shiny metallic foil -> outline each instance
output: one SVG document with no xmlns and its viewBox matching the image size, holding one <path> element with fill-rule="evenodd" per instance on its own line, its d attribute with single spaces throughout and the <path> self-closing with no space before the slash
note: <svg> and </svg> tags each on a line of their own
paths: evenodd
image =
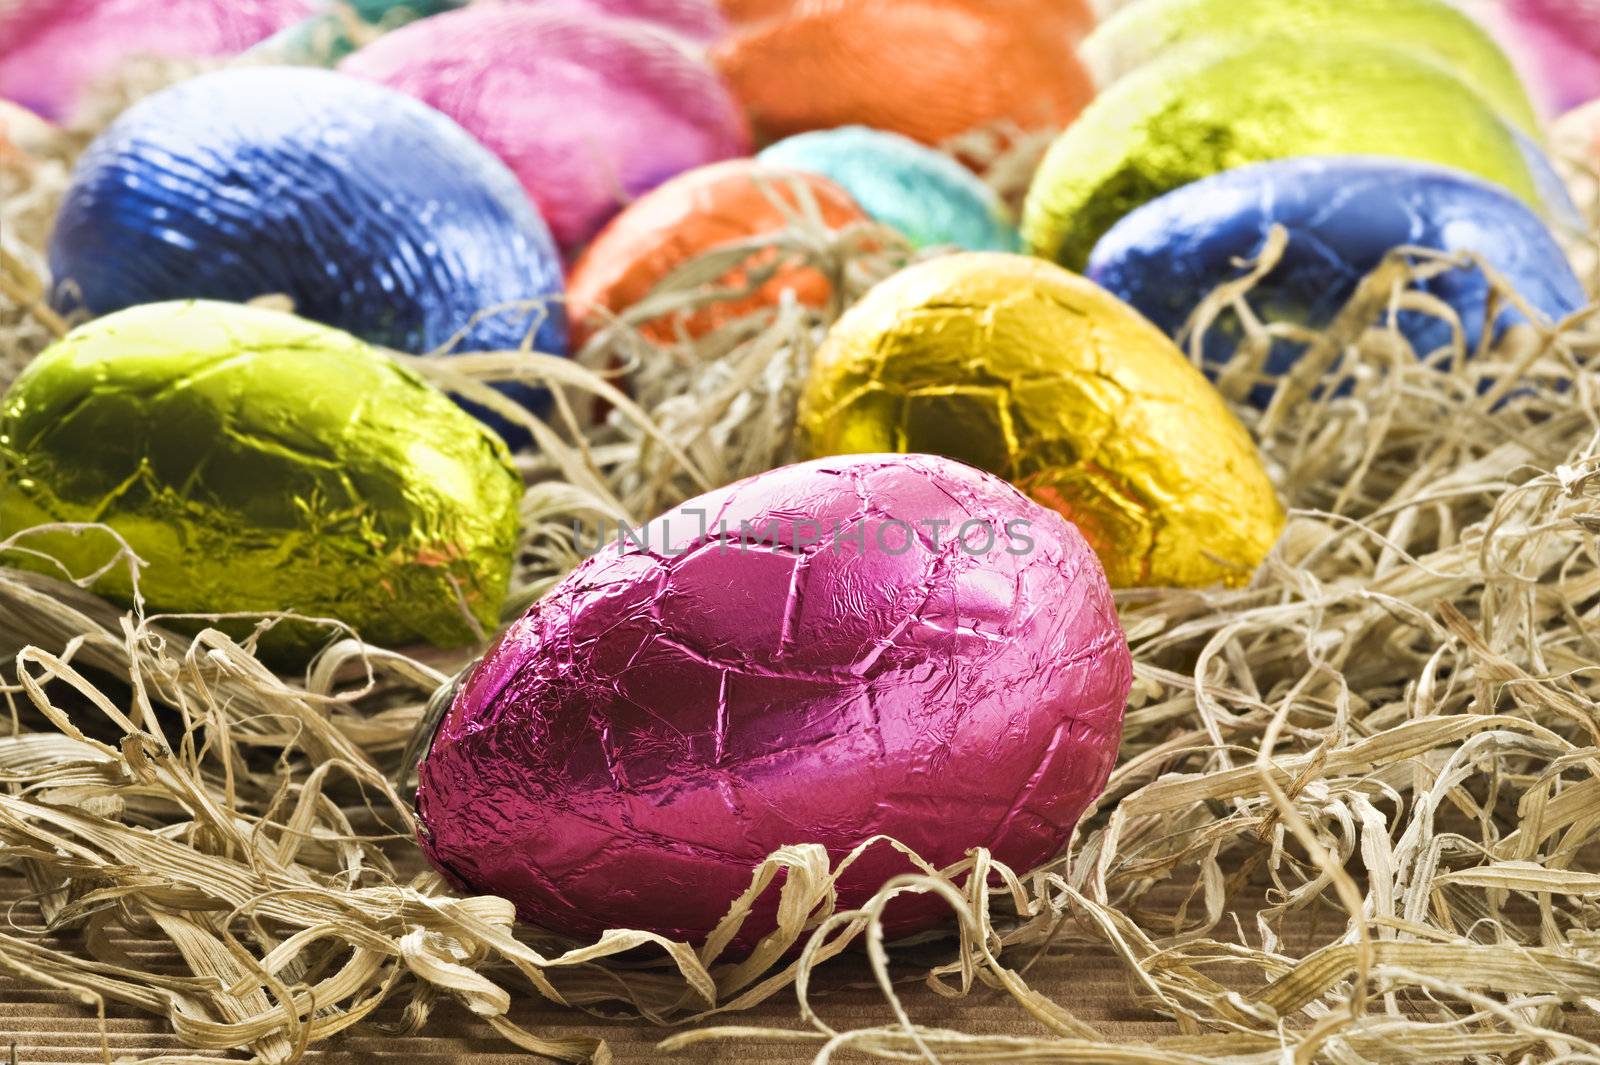
<svg viewBox="0 0 1600 1065">
<path fill-rule="evenodd" d="M 1250 436 L 1208 382 L 1154 326 L 1094 284 L 1043 261 L 1020 256 L 974 253 L 927 261 L 879 284 L 837 322 L 814 357 L 800 408 L 800 431 L 811 455 L 889 451 L 939 453 L 997 473 L 1073 521 L 1096 549 L 1114 586 L 1244 584 L 1276 542 L 1285 517 Z"/>
<path fill-rule="evenodd" d="M 596 312 L 620 313 L 640 301 L 677 268 L 715 247 L 779 232 L 803 215 L 803 194 L 813 202 L 823 223 L 836 230 L 867 219 L 851 197 L 824 177 L 768 166 L 749 159 L 731 161 L 690 171 L 655 190 L 626 209 L 595 240 L 573 268 L 568 288 L 568 306 L 578 339 L 607 319 Z M 639 325 L 644 335 L 660 343 L 700 337 L 720 326 L 776 304 L 788 293 L 807 306 L 825 306 L 832 293 L 830 282 L 821 272 L 797 262 L 783 267 L 746 298 L 718 300 L 700 308 L 667 314 Z M 752 270 L 770 267 L 777 252 L 762 250 L 709 286 L 716 289 L 741 289 Z"/>
<path fill-rule="evenodd" d="M 91 0 L 5 0 L 0 3 L 0 98 L 16 101 L 57 123 L 71 118 L 93 84 L 114 75 L 133 57 L 191 58 L 224 57 L 241 53 L 257 42 L 311 14 L 317 4 L 309 0 Z"/>
<path fill-rule="evenodd" d="M 505 167 L 447 118 L 401 94 L 323 70 L 274 67 L 222 70 L 180 83 L 135 105 L 93 142 L 79 161 L 52 237 L 50 255 L 58 308 L 99 313 L 178 297 L 243 301 L 269 294 L 287 294 L 301 315 L 399 350 L 423 354 L 464 332 L 460 350 L 515 350 L 531 332 L 540 351 L 565 353 L 565 329 L 559 304 L 473 318 L 478 312 L 516 302 L 549 302 L 562 291 L 562 269 L 547 228 Z"/>
<path fill-rule="evenodd" d="M 773 140 L 811 130 L 858 124 L 900 133 L 930 145 L 984 126 L 1028 130 L 1061 128 L 1074 117 L 1093 94 L 1089 77 L 1076 56 L 1076 43 L 1090 23 L 1087 6 L 1072 0 L 807 0 L 771 17 L 736 23 L 734 32 L 712 50 L 712 58 L 748 111 L 760 139 Z"/>
<path fill-rule="evenodd" d="M 0 413 L 0 537 L 50 522 L 99 522 L 114 528 L 145 562 L 138 585 L 150 612 L 206 613 L 291 611 L 345 621 L 376 644 L 464 646 L 496 628 L 511 569 L 521 485 L 500 442 L 443 394 L 353 337 L 286 314 L 213 301 L 140 306 L 85 324 L 35 359 L 11 387 Z M 77 576 L 92 573 L 113 554 L 107 537 L 56 532 L 29 537 L 25 546 L 58 558 Z M 303 661 L 329 633 L 303 625 L 280 625 L 266 636 L 263 647 L 276 660 Z M 95 585 L 98 592 L 127 603 L 133 593 L 125 566 L 115 566 Z M 43 566 L 15 553 L 7 564 Z"/>
<path fill-rule="evenodd" d="M 1019 236 L 997 196 L 980 178 L 949 156 L 894 133 L 857 126 L 802 134 L 781 141 L 759 154 L 763 163 L 820 174 L 841 186 L 872 218 L 902 232 L 917 247 L 952 245 L 969 250 L 1018 251 Z"/>
<path fill-rule="evenodd" d="M 1139 68 L 1106 90 L 1051 147 L 1029 191 L 1023 222 L 1023 238 L 1034 253 L 1081 270 L 1094 244 L 1117 220 L 1163 193 L 1203 177 L 1252 162 L 1307 155 L 1380 154 L 1454 166 L 1495 182 L 1535 207 L 1541 202 L 1512 126 L 1493 112 L 1466 84 L 1433 63 L 1403 51 L 1362 43 L 1301 37 L 1269 37 L 1246 44 L 1185 46 Z"/>
<path fill-rule="evenodd" d="M 339 70 L 404 92 L 448 115 L 506 162 L 543 214 L 564 254 L 573 255 L 628 203 L 681 172 L 717 161 L 749 154 L 749 125 L 725 85 L 680 35 L 637 19 L 609 18 L 596 14 L 593 4 L 568 3 L 486 3 L 414 23 L 385 36 L 344 60 Z"/>
<path fill-rule="evenodd" d="M 630 539 L 610 544 L 514 623 L 458 691 L 419 770 L 420 841 L 435 865 L 463 889 L 511 898 L 523 920 L 564 936 L 589 939 L 610 928 L 642 929 L 698 944 L 749 886 L 753 868 L 782 845 L 822 844 L 835 860 L 878 834 L 892 836 L 938 867 L 981 845 L 1018 872 L 1058 856 L 1115 762 L 1132 664 L 1104 575 L 1078 532 L 992 476 L 933 456 L 876 455 L 826 460 L 772 471 L 694 500 L 644 529 L 645 548 Z M 841 908 L 858 906 L 888 879 L 912 869 L 901 854 L 880 844 L 840 878 Z M 950 920 L 949 906 L 925 896 L 894 902 L 886 916 L 891 937 Z M 766 891 L 732 948 L 744 952 L 772 928 L 777 887 Z"/>
<path fill-rule="evenodd" d="M 1505 279 L 1548 326 L 1583 308 L 1589 301 L 1560 244 L 1536 214 L 1502 190 L 1458 171 L 1386 158 L 1336 157 L 1281 160 L 1239 168 L 1182 187 L 1131 213 L 1098 242 L 1089 264 L 1089 277 L 1138 310 L 1169 335 L 1177 337 L 1201 302 L 1222 284 L 1241 278 L 1266 244 L 1274 227 L 1282 226 L 1289 240 L 1276 267 L 1251 290 L 1249 303 L 1268 322 L 1291 321 L 1319 331 L 1328 326 L 1367 276 L 1396 248 L 1417 247 L 1478 257 Z M 1491 287 L 1482 269 L 1469 265 L 1447 271 L 1418 286 L 1457 312 L 1468 351 L 1476 350 L 1488 324 L 1492 334 L 1527 319 L 1516 309 L 1499 305 L 1490 321 Z M 1451 344 L 1455 326 L 1441 317 L 1405 310 L 1395 321 L 1420 356 Z M 1239 343 L 1236 320 L 1230 313 L 1206 333 L 1204 351 L 1207 362 L 1225 363 Z M 1280 340 L 1263 368 L 1268 379 L 1254 397 L 1263 405 L 1271 399 L 1273 379 L 1288 371 L 1304 347 Z"/>
<path fill-rule="evenodd" d="M 1140 0 L 1107 17 L 1083 43 L 1083 58 L 1102 88 L 1171 48 L 1203 40 L 1237 40 L 1282 33 L 1404 48 L 1448 68 L 1506 117 L 1533 134 L 1540 128 L 1537 112 L 1511 61 L 1482 26 L 1447 0 Z"/>
</svg>

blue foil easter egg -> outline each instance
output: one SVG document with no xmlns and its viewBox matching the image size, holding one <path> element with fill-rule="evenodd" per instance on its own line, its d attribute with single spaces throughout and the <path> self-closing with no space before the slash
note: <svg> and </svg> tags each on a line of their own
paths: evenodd
<svg viewBox="0 0 1600 1065">
<path fill-rule="evenodd" d="M 1292 321 L 1313 328 L 1325 327 L 1352 297 L 1360 281 L 1400 245 L 1476 254 L 1507 279 L 1538 313 L 1553 322 L 1585 306 L 1585 293 L 1555 238 L 1537 215 L 1513 196 L 1462 171 L 1405 161 L 1365 157 L 1323 157 L 1267 162 L 1229 171 L 1186 185 L 1129 214 L 1099 241 L 1091 256 L 1088 275 L 1176 338 L 1202 300 L 1223 283 L 1243 276 L 1248 262 L 1259 256 L 1274 225 L 1283 226 L 1289 238 L 1282 260 L 1249 294 L 1250 305 L 1267 321 Z M 1482 339 L 1491 291 L 1486 276 L 1474 265 L 1451 269 L 1419 285 L 1457 311 L 1470 350 Z M 1401 311 L 1396 324 L 1420 356 L 1451 342 L 1449 323 L 1421 312 Z M 1208 331 L 1203 354 L 1208 364 L 1225 362 L 1240 339 L 1227 315 Z M 1263 370 L 1269 378 L 1284 374 L 1303 352 L 1301 346 L 1279 341 Z M 1526 319 L 1507 308 L 1493 322 L 1495 334 Z M 1274 390 L 1265 384 L 1254 391 L 1252 400 L 1265 404 Z"/>
<path fill-rule="evenodd" d="M 515 350 L 530 336 L 537 351 L 566 353 L 562 266 L 546 225 L 506 166 L 444 115 L 398 92 L 329 71 L 284 67 L 240 67 L 193 78 L 145 99 L 120 116 L 80 157 L 48 247 L 56 309 L 100 315 L 131 306 L 187 297 L 243 302 L 267 294 L 287 294 L 298 314 L 403 352 Z"/>
<path fill-rule="evenodd" d="M 916 247 L 951 245 L 978 251 L 1017 251 L 1020 239 L 995 193 L 975 175 L 948 156 L 901 135 L 860 126 L 853 126 L 794 135 L 765 149 L 758 158 L 773 165 L 823 175 L 845 189 L 870 217 L 904 233 Z"/>
</svg>

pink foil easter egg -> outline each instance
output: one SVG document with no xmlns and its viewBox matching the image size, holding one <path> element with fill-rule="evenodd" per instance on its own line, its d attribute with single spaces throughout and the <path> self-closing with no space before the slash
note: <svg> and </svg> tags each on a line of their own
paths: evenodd
<svg viewBox="0 0 1600 1065">
<path fill-rule="evenodd" d="M 1535 101 L 1548 117 L 1553 117 L 1600 95 L 1600 0 L 1499 0 L 1489 6 L 1473 9 L 1489 27 L 1513 61 Z"/>
<path fill-rule="evenodd" d="M 629 201 L 681 172 L 711 162 L 749 154 L 750 138 L 746 121 L 721 81 L 680 36 L 636 20 L 602 17 L 554 4 L 490 3 L 428 18 L 393 32 L 347 58 L 340 69 L 415 96 L 453 118 L 509 165 L 541 210 L 563 251 L 574 252 Z"/>
<path fill-rule="evenodd" d="M 1020 872 L 1057 857 L 1114 765 L 1132 663 L 1101 565 L 1076 529 L 997 478 L 947 459 L 917 454 L 835 457 L 783 468 L 707 494 L 600 550 L 512 626 L 458 689 L 418 773 L 421 843 L 434 864 L 461 888 L 506 896 L 528 922 L 571 937 L 592 937 L 608 928 L 642 929 L 697 943 L 705 938 L 751 881 L 752 868 L 785 844 L 822 844 L 835 860 L 881 833 L 899 840 L 939 867 L 981 846 Z M 880 843 L 839 879 L 842 906 L 859 905 L 887 880 L 911 869 L 903 855 Z M 937 923 L 949 909 L 931 897 L 910 897 L 890 906 L 887 931 L 899 936 Z M 778 888 L 772 887 L 733 942 L 745 951 L 771 929 Z"/>
<path fill-rule="evenodd" d="M 132 57 L 197 58 L 234 55 L 310 14 L 317 5 L 309 0 L 87 0 L 0 0 L 0 98 L 13 100 L 56 122 L 69 118 L 87 89 Z"/>
<path fill-rule="evenodd" d="M 707 45 L 717 40 L 727 32 L 728 22 L 715 0 L 501 0 L 527 7 L 566 6 L 588 10 L 608 16 L 635 19 L 672 30 L 687 39 L 701 45 Z"/>
</svg>

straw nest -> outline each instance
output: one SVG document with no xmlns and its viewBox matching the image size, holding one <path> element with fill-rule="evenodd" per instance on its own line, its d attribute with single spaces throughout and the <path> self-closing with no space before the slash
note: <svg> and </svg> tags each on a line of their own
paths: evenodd
<svg viewBox="0 0 1600 1065">
<path fill-rule="evenodd" d="M 1372 323 L 1386 307 L 1451 313 L 1403 289 L 1408 273 L 1449 267 L 1394 262 L 1377 271 L 1261 416 L 1244 408 L 1293 516 L 1281 544 L 1250 587 L 1237 591 L 1129 591 L 1118 598 L 1138 671 L 1119 767 L 1065 856 L 1039 869 L 1004 869 L 984 854 L 893 883 L 860 911 L 836 910 L 829 859 L 815 846 L 790 846 L 752 872 L 752 893 L 783 875 L 782 935 L 741 963 L 625 929 L 583 945 L 515 925 L 507 902 L 453 895 L 416 858 L 403 752 L 434 691 L 464 662 L 367 647 L 346 631 L 302 676 L 276 676 L 220 631 L 185 637 L 88 593 L 93 573 L 46 577 L 0 567 L 0 870 L 28 879 L 46 927 L 0 927 L 0 966 L 25 979 L 159 1014 L 195 1049 L 241 1049 L 259 1062 L 286 1063 L 388 1004 L 405 1003 L 403 1031 L 422 1031 L 435 1004 L 454 998 L 513 1044 L 566 1061 L 607 1060 L 604 1043 L 525 1031 L 506 1018 L 514 995 L 661 1026 L 669 1052 L 710 1040 L 810 1042 L 821 1062 L 843 1048 L 887 1060 L 1214 1063 L 1600 1060 L 1600 712 L 1600 343 L 1581 315 L 1551 331 L 1520 329 L 1496 350 L 1419 353 Z M 689 266 L 572 361 L 511 353 L 416 360 L 436 380 L 530 422 L 542 446 L 529 460 L 516 611 L 578 561 L 573 524 L 641 520 L 698 491 L 790 460 L 793 400 L 809 354 L 836 311 L 786 306 L 674 351 L 647 350 L 629 326 L 666 306 L 708 298 L 700 286 L 748 250 L 734 247 Z M 40 247 L 68 160 L 85 133 L 73 131 L 43 163 L 3 163 L 0 376 L 6 379 L 63 326 L 42 304 Z M 1028 979 L 1095 944 L 1112 948 L 1139 1004 L 1178 1020 L 1182 1036 L 1139 1046 L 1115 1045 Z M 831 274 L 845 304 L 912 254 L 881 229 L 827 234 L 800 211 L 779 245 Z M 882 1027 L 835 1031 L 809 1005 L 839 953 L 861 949 L 887 1005 Z M 946 937 L 909 952 L 883 944 L 877 917 L 891 892 L 936 892 L 952 911 Z M 1194 324 L 1240 315 L 1249 338 L 1219 386 L 1238 400 L 1274 333 L 1249 314 L 1250 278 L 1216 293 Z M 979 986 L 1001 990 L 1039 1034 L 1029 1038 L 964 1034 L 959 998 Z M 483 384 L 513 377 L 554 383 L 562 397 L 549 424 L 535 423 Z M 914 1024 L 899 1001 L 908 980 L 955 999 L 939 1027 Z M 181 976 L 122 954 L 114 934 L 148 936 L 186 964 Z M 791 1003 L 791 1027 L 741 1028 L 740 1011 L 765 1000 Z M 1023 143 L 993 173 L 1014 194 L 1035 146 Z M 1327 373 L 1349 381 L 1346 390 L 1310 388 Z"/>
</svg>

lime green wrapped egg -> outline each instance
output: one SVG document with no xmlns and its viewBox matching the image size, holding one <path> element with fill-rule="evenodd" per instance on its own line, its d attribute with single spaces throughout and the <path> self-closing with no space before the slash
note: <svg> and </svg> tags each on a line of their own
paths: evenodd
<svg viewBox="0 0 1600 1065">
<path fill-rule="evenodd" d="M 1082 55 L 1100 87 L 1106 86 L 1173 47 L 1201 40 L 1246 39 L 1264 34 L 1285 33 L 1325 40 L 1344 40 L 1400 47 L 1445 67 L 1479 92 L 1498 112 L 1532 134 L 1539 130 L 1538 114 L 1510 59 L 1476 20 L 1446 0 L 1138 0 L 1103 21 L 1081 46 Z"/>
<path fill-rule="evenodd" d="M 1540 204 L 1536 181 L 1513 128 L 1462 81 L 1437 64 L 1406 51 L 1364 42 L 1269 36 L 1249 41 L 1203 42 L 1180 47 L 1130 73 L 1103 92 L 1051 146 L 1026 197 L 1023 236 L 1032 252 L 1081 270 L 1096 240 L 1122 217 L 1160 195 L 1201 178 L 1250 163 L 1309 155 L 1369 155 L 1397 157 L 1457 167 L 1500 185 L 1537 208 Z"/>
<path fill-rule="evenodd" d="M 375 644 L 466 645 L 496 628 L 509 580 L 522 486 L 499 439 L 437 389 L 351 335 L 279 312 L 203 300 L 145 305 L 109 315 L 77 329 L 36 358 L 15 381 L 0 409 L 0 539 L 44 523 L 103 523 L 121 535 L 144 562 L 138 585 L 149 611 L 187 614 L 292 612 L 345 621 Z M 24 540 L 25 547 L 53 556 L 77 576 L 91 573 L 110 557 L 107 537 L 43 531 Z M 280 623 L 263 638 L 263 651 L 280 660 L 306 657 L 328 633 L 325 626 Z M 94 587 L 110 599 L 131 602 L 133 587 L 125 566 L 115 566 Z M 9 564 L 44 566 L 16 552 Z"/>
</svg>

